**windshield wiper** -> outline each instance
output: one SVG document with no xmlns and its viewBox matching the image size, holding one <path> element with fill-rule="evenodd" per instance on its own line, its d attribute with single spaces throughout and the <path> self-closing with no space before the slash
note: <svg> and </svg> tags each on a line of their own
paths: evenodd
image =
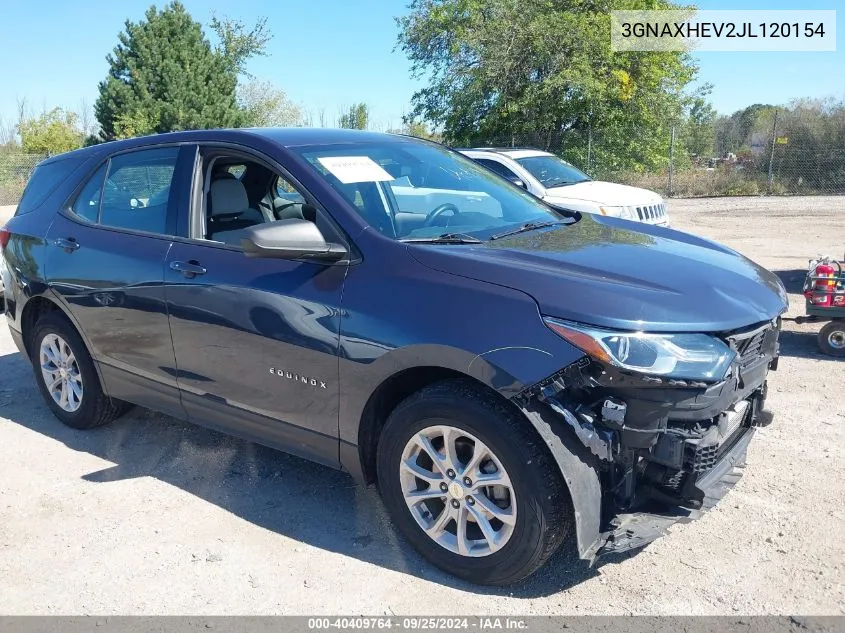
<svg viewBox="0 0 845 633">
<path fill-rule="evenodd" d="M 580 183 L 589 181 L 589 179 L 581 179 L 583 180 L 569 181 L 552 181 L 547 183 L 543 183 L 544 188 L 552 188 L 569 186 Z"/>
<path fill-rule="evenodd" d="M 480 239 L 464 233 L 445 233 L 438 236 L 400 239 L 399 241 L 406 243 L 423 243 L 446 244 L 468 244 L 483 243 Z"/>
<path fill-rule="evenodd" d="M 532 221 L 526 223 L 519 227 L 508 231 L 493 235 L 489 240 L 497 240 L 509 236 L 525 232 L 560 224 L 566 224 L 565 222 L 557 221 Z"/>
</svg>

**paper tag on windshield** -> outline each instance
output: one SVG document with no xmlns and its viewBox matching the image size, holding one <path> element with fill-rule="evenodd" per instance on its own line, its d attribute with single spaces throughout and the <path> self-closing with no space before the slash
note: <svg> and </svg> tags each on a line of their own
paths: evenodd
<svg viewBox="0 0 845 633">
<path fill-rule="evenodd" d="M 318 161 L 332 174 L 345 184 L 364 182 L 386 181 L 393 180 L 392 176 L 368 156 L 341 156 L 339 157 L 319 157 Z"/>
</svg>

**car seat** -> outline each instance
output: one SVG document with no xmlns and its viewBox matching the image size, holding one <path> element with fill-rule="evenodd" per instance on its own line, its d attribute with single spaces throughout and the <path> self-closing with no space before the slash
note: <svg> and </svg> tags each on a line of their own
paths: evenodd
<svg viewBox="0 0 845 633">
<path fill-rule="evenodd" d="M 209 191 L 209 209 L 207 221 L 207 237 L 212 240 L 239 245 L 242 229 L 262 223 L 266 220 L 261 212 L 250 207 L 246 190 L 243 184 L 236 177 L 231 176 L 215 178 L 211 183 Z"/>
</svg>

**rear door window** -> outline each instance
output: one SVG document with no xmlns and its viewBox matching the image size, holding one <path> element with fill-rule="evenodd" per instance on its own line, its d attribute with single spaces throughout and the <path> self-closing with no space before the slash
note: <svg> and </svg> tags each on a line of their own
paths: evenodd
<svg viewBox="0 0 845 633">
<path fill-rule="evenodd" d="M 104 163 L 87 182 L 72 206 L 72 211 L 77 215 L 93 223 L 98 221 L 100 203 L 103 184 L 105 179 L 107 164 Z"/>
<path fill-rule="evenodd" d="M 116 156 L 110 161 L 100 207 L 99 223 L 107 226 L 161 234 L 166 233 L 167 217 L 167 210 L 173 176 L 176 168 L 178 147 L 134 151 Z"/>
</svg>

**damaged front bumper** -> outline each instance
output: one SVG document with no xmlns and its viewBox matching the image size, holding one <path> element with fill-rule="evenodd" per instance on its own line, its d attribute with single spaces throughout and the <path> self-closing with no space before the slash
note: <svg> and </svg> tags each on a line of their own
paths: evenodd
<svg viewBox="0 0 845 633">
<path fill-rule="evenodd" d="M 748 428 L 730 450 L 706 473 L 694 484 L 704 500 L 698 508 L 686 508 L 682 506 L 667 508 L 663 511 L 622 513 L 612 519 L 612 528 L 602 533 L 596 543 L 593 558 L 599 558 L 605 555 L 623 552 L 641 547 L 660 537 L 674 524 L 688 522 L 698 518 L 703 512 L 711 508 L 738 482 L 745 464 L 747 448 L 755 432 L 755 428 Z"/>
<path fill-rule="evenodd" d="M 741 332 L 724 335 L 737 352 L 737 360 L 725 380 L 714 384 L 675 380 L 626 373 L 585 358 L 517 396 L 516 401 L 549 446 L 568 485 L 574 513 L 579 556 L 592 562 L 605 555 L 636 549 L 662 536 L 672 524 L 693 520 L 715 504 L 738 481 L 755 428 L 769 423 L 772 419 L 764 410 L 767 373 L 777 367 L 779 324 L 778 320 Z"/>
</svg>

